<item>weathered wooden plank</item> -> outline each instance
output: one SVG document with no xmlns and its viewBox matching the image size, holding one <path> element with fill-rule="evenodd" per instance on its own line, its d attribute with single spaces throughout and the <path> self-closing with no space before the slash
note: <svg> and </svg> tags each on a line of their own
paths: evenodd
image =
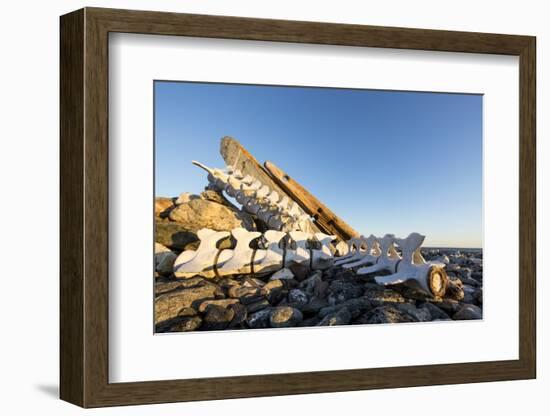
<svg viewBox="0 0 550 416">
<path fill-rule="evenodd" d="M 246 150 L 236 139 L 228 136 L 221 139 L 220 152 L 227 165 L 240 170 L 243 174 L 252 176 L 257 179 L 265 185 L 276 191 L 281 195 L 285 195 L 294 201 L 293 197 L 276 183 L 264 168 L 251 153 Z M 307 231 L 314 232 L 328 232 L 311 222 L 312 229 Z M 300 201 L 295 201 L 301 206 Z"/>
<path fill-rule="evenodd" d="M 352 237 L 358 237 L 360 234 L 334 213 L 301 185 L 284 172 L 284 171 L 271 162 L 266 161 L 264 165 L 266 170 L 277 184 L 288 194 L 290 198 L 297 202 L 302 208 L 308 214 L 314 219 L 316 225 L 327 233 L 336 235 L 341 239 L 345 241 Z"/>
</svg>

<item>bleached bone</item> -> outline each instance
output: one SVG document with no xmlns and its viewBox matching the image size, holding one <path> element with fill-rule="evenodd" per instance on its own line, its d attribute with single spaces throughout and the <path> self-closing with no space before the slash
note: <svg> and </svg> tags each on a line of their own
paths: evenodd
<svg viewBox="0 0 550 416">
<path fill-rule="evenodd" d="M 371 265 L 377 262 L 381 252 L 379 243 L 375 236 L 371 234 L 366 240 L 367 249 L 365 253 L 358 259 L 353 261 L 347 262 L 341 266 L 345 269 L 349 269 L 365 265 Z"/>
<path fill-rule="evenodd" d="M 324 233 L 315 233 L 314 235 L 317 240 L 321 245 L 320 249 L 311 249 L 311 268 L 317 270 L 323 270 L 331 267 L 334 263 L 334 259 L 330 246 L 331 242 L 335 240 L 336 236 L 332 235 L 328 235 Z"/>
<path fill-rule="evenodd" d="M 377 283 L 384 285 L 403 283 L 419 288 L 429 294 L 436 296 L 443 296 L 445 292 L 447 277 L 443 263 L 435 262 L 425 262 L 420 252 L 420 247 L 425 237 L 417 233 L 411 233 L 406 239 L 394 239 L 402 251 L 402 259 L 397 268 L 397 272 L 391 275 L 374 277 Z"/>
<path fill-rule="evenodd" d="M 350 256 L 344 259 L 339 259 L 338 265 L 345 266 L 346 264 L 355 262 L 360 259 L 369 254 L 371 246 L 368 239 L 361 235 L 358 239 L 360 242 L 359 246 L 359 250 L 357 250 Z"/>
<path fill-rule="evenodd" d="M 261 236 L 261 232 L 252 232 L 242 228 L 236 228 L 231 231 L 232 236 L 236 239 L 236 245 L 234 249 L 227 249 L 220 252 L 216 265 L 216 271 L 219 276 L 222 276 L 234 274 L 248 274 L 252 273 L 252 268 L 251 264 L 254 250 L 250 246 L 251 241 Z"/>
<path fill-rule="evenodd" d="M 340 258 L 347 255 L 350 252 L 351 244 L 349 241 L 339 241 L 336 245 L 335 247 L 336 251 L 336 255 Z"/>
<path fill-rule="evenodd" d="M 310 238 L 310 234 L 305 232 L 299 231 L 292 231 L 287 234 L 291 237 L 290 248 L 287 246 L 285 261 L 285 267 L 289 268 L 288 267 L 294 264 L 302 265 L 306 265 L 306 266 L 310 264 L 310 252 L 308 248 L 308 239 Z"/>
<path fill-rule="evenodd" d="M 200 167 L 208 172 L 208 179 L 211 185 L 217 189 L 224 190 L 229 196 L 234 197 L 246 212 L 256 215 L 271 227 L 280 230 L 289 231 L 293 230 L 306 231 L 311 230 L 311 220 L 298 204 L 290 201 L 288 197 L 284 196 L 281 198 L 278 193 L 249 175 L 243 177 L 242 172 L 228 167 L 225 171 L 211 168 L 193 160 L 193 164 Z"/>
<path fill-rule="evenodd" d="M 208 229 L 202 229 L 197 232 L 200 243 L 197 251 L 187 250 L 182 252 L 176 259 L 174 263 L 174 273 L 177 278 L 187 278 L 195 276 L 199 274 L 204 277 L 215 277 L 214 260 L 218 253 L 217 243 L 223 239 L 228 237 L 231 233 L 224 231 L 216 231 Z"/>
<path fill-rule="evenodd" d="M 252 263 L 253 272 L 263 274 L 277 271 L 283 268 L 283 262 L 285 249 L 280 246 L 282 239 L 287 235 L 284 232 L 272 230 L 268 230 L 263 235 L 266 245 L 266 249 L 259 249 L 255 251 Z"/>
<path fill-rule="evenodd" d="M 359 252 L 361 252 L 361 247 L 364 246 L 364 242 L 361 237 L 355 237 L 348 240 L 351 242 L 350 249 L 347 255 L 340 257 L 339 258 L 335 260 L 335 265 L 339 265 L 344 263 L 350 258 L 354 256 Z"/>
<path fill-rule="evenodd" d="M 381 253 L 374 265 L 357 269 L 357 275 L 367 274 L 385 270 L 392 272 L 396 271 L 397 266 L 401 260 L 401 258 L 395 249 L 394 242 L 396 240 L 394 234 L 386 234 L 383 238 L 377 239 L 380 246 Z"/>
</svg>

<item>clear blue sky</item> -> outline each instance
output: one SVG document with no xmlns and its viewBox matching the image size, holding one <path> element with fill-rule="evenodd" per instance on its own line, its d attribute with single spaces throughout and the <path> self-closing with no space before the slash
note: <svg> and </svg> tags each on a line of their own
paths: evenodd
<svg viewBox="0 0 550 416">
<path fill-rule="evenodd" d="M 359 232 L 378 235 L 389 233 L 405 236 L 414 231 L 427 235 L 424 246 L 457 247 L 482 247 L 482 96 L 476 95 L 340 89 L 193 83 L 156 81 L 155 86 L 155 183 L 157 196 L 175 196 L 185 191 L 199 194 L 207 183 L 205 172 L 191 164 L 191 160 L 197 160 L 213 167 L 225 167 L 219 152 L 220 139 L 224 136 L 232 136 L 241 142 L 260 162 L 270 160 L 286 171 Z"/>
</svg>

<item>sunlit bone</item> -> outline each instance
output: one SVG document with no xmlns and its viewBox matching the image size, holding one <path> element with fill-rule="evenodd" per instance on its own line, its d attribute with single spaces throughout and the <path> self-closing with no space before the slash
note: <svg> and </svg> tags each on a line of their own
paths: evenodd
<svg viewBox="0 0 550 416">
<path fill-rule="evenodd" d="M 317 270 L 321 270 L 329 268 L 333 265 L 334 261 L 333 255 L 330 249 L 330 243 L 336 239 L 336 236 L 332 235 L 328 235 L 324 233 L 315 233 L 314 235 L 316 239 L 321 245 L 320 249 L 311 250 L 311 263 L 312 269 Z"/>
<path fill-rule="evenodd" d="M 225 231 L 216 231 L 208 229 L 202 229 L 197 232 L 200 243 L 197 251 L 187 250 L 182 252 L 176 259 L 174 263 L 174 273 L 177 278 L 188 278 L 199 274 L 204 277 L 215 277 L 214 261 L 219 250 L 216 246 L 218 242 L 230 235 L 230 233 Z"/>
<path fill-rule="evenodd" d="M 341 266 L 345 269 L 349 269 L 365 265 L 371 265 L 377 262 L 379 257 L 381 253 L 380 246 L 375 236 L 371 234 L 370 236 L 365 239 L 367 247 L 367 250 L 356 260 L 350 260 Z"/>
<path fill-rule="evenodd" d="M 258 216 L 271 227 L 278 229 L 290 230 L 311 231 L 311 218 L 303 211 L 299 205 L 289 199 L 286 195 L 281 198 L 279 194 L 249 175 L 243 176 L 241 172 L 228 167 L 225 171 L 218 169 L 213 169 L 194 161 L 195 165 L 200 167 L 208 172 L 208 179 L 210 183 L 214 188 L 225 191 L 230 197 L 234 197 L 246 212 Z"/>
<path fill-rule="evenodd" d="M 218 258 L 216 269 L 218 275 L 222 276 L 234 274 L 248 274 L 252 273 L 251 263 L 254 250 L 250 246 L 251 241 L 261 236 L 261 232 L 252 232 L 242 228 L 237 228 L 230 231 L 236 241 L 236 245 L 234 249 L 230 249 L 222 250 Z M 226 259 L 230 254 L 231 256 Z"/>
<path fill-rule="evenodd" d="M 364 245 L 364 240 L 360 237 L 354 237 L 349 240 L 350 244 L 350 247 L 347 255 L 342 256 L 335 260 L 335 265 L 339 265 L 345 263 L 349 259 L 357 254 L 361 252 L 361 247 L 365 246 Z"/>
<path fill-rule="evenodd" d="M 397 272 L 391 275 L 375 277 L 376 282 L 383 285 L 403 283 L 419 288 L 429 294 L 436 296 L 443 296 L 445 292 L 447 277 L 443 263 L 435 262 L 426 263 L 420 252 L 420 247 L 425 237 L 417 233 L 412 233 L 407 238 L 395 240 L 402 251 L 403 257 L 397 268 Z"/>
<path fill-rule="evenodd" d="M 308 247 L 308 241 L 310 234 L 305 232 L 299 231 L 292 231 L 288 233 L 291 239 L 291 247 L 286 247 L 285 267 L 288 267 L 294 264 L 301 265 L 309 265 L 310 259 L 310 255 Z"/>
<path fill-rule="evenodd" d="M 264 233 L 263 237 L 265 238 L 266 249 L 259 249 L 255 251 L 252 263 L 254 273 L 268 273 L 277 271 L 283 268 L 284 248 L 280 248 L 281 241 L 287 233 L 273 230 L 269 230 Z"/>
<path fill-rule="evenodd" d="M 338 264 L 343 266 L 351 262 L 355 262 L 370 253 L 370 249 L 371 247 L 368 239 L 361 235 L 358 239 L 360 243 L 358 247 L 359 249 L 355 251 L 352 255 L 344 259 L 339 259 Z"/>
<path fill-rule="evenodd" d="M 380 246 L 381 253 L 374 265 L 358 269 L 356 273 L 360 275 L 377 272 L 377 271 L 386 270 L 391 272 L 395 272 L 398 264 L 401 260 L 401 258 L 395 249 L 394 242 L 396 237 L 392 234 L 387 234 L 382 238 L 378 239 Z"/>
</svg>

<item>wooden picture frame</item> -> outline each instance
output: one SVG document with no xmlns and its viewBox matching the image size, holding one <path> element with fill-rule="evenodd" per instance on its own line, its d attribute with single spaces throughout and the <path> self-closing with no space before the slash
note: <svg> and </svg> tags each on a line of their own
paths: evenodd
<svg viewBox="0 0 550 416">
<path fill-rule="evenodd" d="M 92 8 L 86 8 L 62 16 L 60 21 L 61 39 L 61 109 L 61 155 L 60 338 L 60 395 L 62 399 L 83 407 L 92 407 L 329 392 L 536 378 L 536 258 L 535 77 L 535 37 L 524 36 L 322 23 Z M 108 36 L 111 32 L 288 42 L 510 55 L 519 56 L 520 76 L 520 113 L 519 259 L 519 359 L 515 360 L 298 373 L 126 383 L 109 383 L 108 370 Z"/>
</svg>

